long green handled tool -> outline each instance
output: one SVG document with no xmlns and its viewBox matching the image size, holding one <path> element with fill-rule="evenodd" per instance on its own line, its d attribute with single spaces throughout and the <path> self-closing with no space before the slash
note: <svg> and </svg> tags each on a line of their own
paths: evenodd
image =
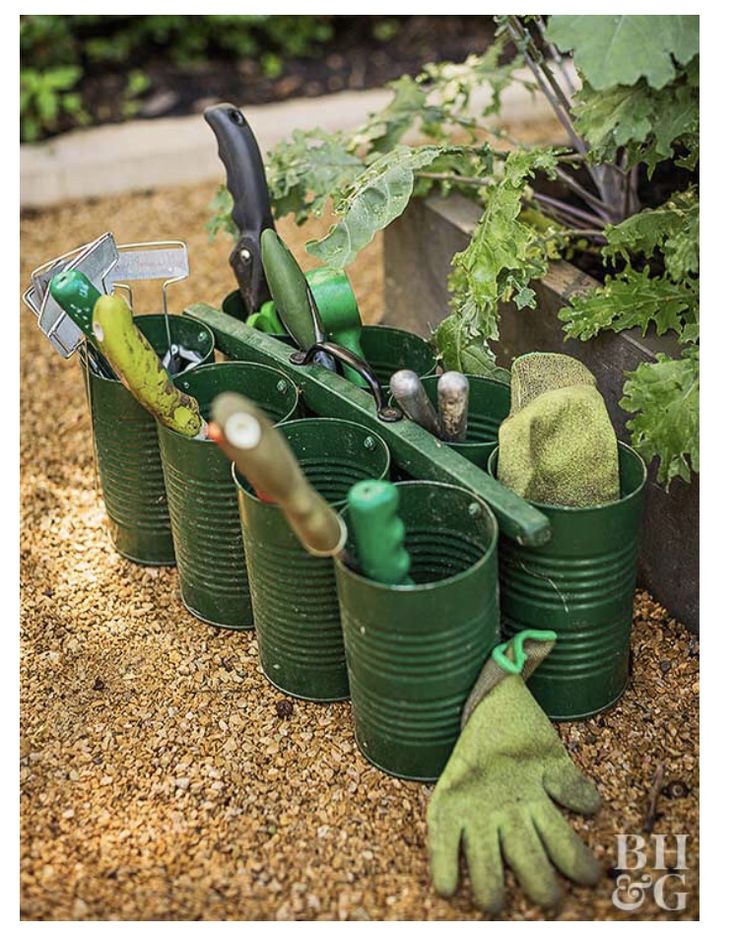
<svg viewBox="0 0 736 934">
<path fill-rule="evenodd" d="M 405 532 L 404 524 L 398 515 L 399 497 L 398 489 L 390 482 L 378 480 L 365 480 L 355 484 L 348 493 L 348 506 L 350 523 L 355 539 L 360 567 L 365 576 L 380 583 L 391 585 L 409 585 L 413 583 L 408 573 L 412 559 L 404 546 Z"/>
<path fill-rule="evenodd" d="M 208 436 L 217 443 L 243 476 L 251 483 L 260 499 L 274 502 L 281 506 L 288 522 L 306 550 L 318 556 L 328 556 L 341 552 L 347 539 L 344 522 L 307 480 L 285 438 L 278 432 L 265 414 L 251 401 L 236 393 L 224 393 L 214 398 Z"/>
<path fill-rule="evenodd" d="M 379 411 L 377 400 L 340 376 L 323 368 L 304 365 L 304 358 L 295 362 L 293 350 L 283 343 L 204 303 L 199 303 L 184 310 L 185 315 L 208 325 L 215 334 L 217 348 L 231 358 L 266 364 L 289 376 L 301 390 L 307 407 L 320 416 L 348 419 L 376 432 L 388 444 L 395 464 L 412 477 L 455 484 L 472 491 L 485 500 L 493 510 L 505 535 L 523 545 L 542 545 L 551 537 L 550 523 L 546 516 L 488 474 L 408 419 L 387 420 L 385 411 Z"/>
</svg>

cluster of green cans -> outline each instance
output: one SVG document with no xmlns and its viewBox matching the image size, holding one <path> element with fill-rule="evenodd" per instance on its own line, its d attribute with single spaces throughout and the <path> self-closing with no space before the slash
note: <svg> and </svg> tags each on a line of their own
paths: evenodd
<svg viewBox="0 0 736 934">
<path fill-rule="evenodd" d="M 177 566 L 182 602 L 193 616 L 212 625 L 241 631 L 255 627 L 263 673 L 286 694 L 313 701 L 351 700 L 358 744 L 367 759 L 395 776 L 430 781 L 438 778 L 458 736 L 462 706 L 484 662 L 500 639 L 526 628 L 557 630 L 558 644 L 529 684 L 546 713 L 554 719 L 584 718 L 611 706 L 625 689 L 628 676 L 630 630 L 645 472 L 641 458 L 621 443 L 622 497 L 614 503 L 589 509 L 536 506 L 549 522 L 553 536 L 542 545 L 523 544 L 502 533 L 490 504 L 475 491 L 425 476 L 408 455 L 398 460 L 380 425 L 336 416 L 307 394 L 282 364 L 283 342 L 260 334 L 258 360 L 218 339 L 216 346 L 232 359 L 214 363 L 216 336 L 198 313 L 169 318 L 173 341 L 199 350 L 203 362 L 175 378 L 179 387 L 197 399 L 204 418 L 219 392 L 238 391 L 261 407 L 285 435 L 310 483 L 337 509 L 343 509 L 348 490 L 358 480 L 388 478 L 400 484 L 400 513 L 412 562 L 413 585 L 387 586 L 364 578 L 351 560 L 351 538 L 345 556 L 321 559 L 304 552 L 276 505 L 260 500 L 212 441 L 183 437 L 156 423 L 117 380 L 86 372 L 98 470 L 114 546 L 126 557 L 142 564 Z M 483 476 L 493 475 L 498 429 L 511 405 L 507 384 L 471 376 L 468 440 L 453 447 Z M 430 397 L 436 392 L 436 362 L 430 345 L 410 332 L 376 326 L 362 329 L 364 356 L 385 386 L 395 369 L 410 368 L 421 374 Z M 135 321 L 159 353 L 166 349 L 163 316 L 146 314 Z"/>
</svg>

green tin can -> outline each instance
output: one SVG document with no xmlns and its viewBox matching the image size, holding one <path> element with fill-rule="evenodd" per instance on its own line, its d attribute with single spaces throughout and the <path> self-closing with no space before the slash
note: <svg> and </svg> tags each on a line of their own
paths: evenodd
<svg viewBox="0 0 736 934">
<path fill-rule="evenodd" d="M 239 499 L 254 618 L 261 663 L 267 678 L 283 692 L 302 699 L 325 702 L 346 699 L 349 693 L 333 559 L 312 556 L 304 550 L 286 521 L 279 506 L 259 500 L 246 480 L 233 468 Z M 360 480 L 385 478 L 391 457 L 386 444 L 371 431 L 351 422 L 339 419 L 311 418 L 289 422 L 280 427 L 308 480 L 334 506 L 343 505 L 350 487 Z"/>
<path fill-rule="evenodd" d="M 337 557 L 335 563 L 356 737 L 360 750 L 371 763 L 396 777 L 431 782 L 440 776 L 459 734 L 462 709 L 482 667 L 499 639 L 498 579 L 497 558 L 498 527 L 493 513 L 483 501 L 463 488 L 433 482 L 411 481 L 397 484 L 400 493 L 398 514 L 406 528 L 405 544 L 412 560 L 409 573 L 415 585 L 388 586 L 365 578 Z M 346 551 L 350 556 L 353 542 L 350 534 Z"/>
<path fill-rule="evenodd" d="M 119 380 L 98 375 L 83 364 L 88 390 L 98 473 L 113 545 L 120 554 L 138 563 L 148 565 L 174 565 L 175 557 L 155 420 L 137 401 Z M 215 339 L 209 328 L 188 318 L 170 314 L 169 321 L 172 342 L 201 354 L 204 364 L 214 359 Z M 135 315 L 135 323 L 161 357 L 169 349 L 164 314 Z"/>
<path fill-rule="evenodd" d="M 401 369 L 411 369 L 421 377 L 434 373 L 437 367 L 437 359 L 434 351 L 429 343 L 418 335 L 401 329 L 380 325 L 368 325 L 361 329 L 360 342 L 364 358 L 371 368 L 380 382 L 384 391 L 388 392 L 390 379 L 394 372 Z"/>
<path fill-rule="evenodd" d="M 449 447 L 456 451 L 481 468 L 486 469 L 489 456 L 498 443 L 498 432 L 501 422 L 509 415 L 511 400 L 510 385 L 487 377 L 468 375 L 469 393 L 467 432 L 466 442 L 446 442 Z M 437 387 L 439 376 L 427 376 L 421 380 L 433 405 L 437 406 Z"/>
<path fill-rule="evenodd" d="M 195 617 L 218 627 L 237 630 L 253 628 L 253 621 L 238 509 L 237 491 L 233 485 L 229 462 L 212 440 L 185 437 L 159 424 L 158 432 L 182 601 Z M 293 382 L 266 365 L 238 362 L 224 362 L 201 367 L 175 378 L 176 386 L 197 399 L 204 419 L 208 418 L 212 400 L 224 391 L 239 392 L 256 402 L 275 423 L 295 416 L 300 396 Z"/>
<path fill-rule="evenodd" d="M 574 720 L 592 716 L 614 705 L 626 688 L 629 670 L 630 640 L 641 521 L 643 516 L 646 469 L 640 455 L 619 441 L 621 497 L 614 502 L 593 507 L 579 508 L 532 503 L 550 520 L 553 535 L 549 543 L 540 547 L 523 547 L 502 536 L 499 555 L 502 631 L 505 639 L 524 629 L 552 629 L 559 635 L 553 650 L 530 678 L 528 686 L 547 715 L 554 720 Z M 489 471 L 496 474 L 497 450 L 489 457 Z"/>
</svg>

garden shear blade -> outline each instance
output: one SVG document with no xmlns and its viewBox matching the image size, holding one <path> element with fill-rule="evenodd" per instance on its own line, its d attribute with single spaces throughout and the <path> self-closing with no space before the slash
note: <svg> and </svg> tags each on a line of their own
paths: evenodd
<svg viewBox="0 0 736 934">
<path fill-rule="evenodd" d="M 232 219 L 239 233 L 239 238 L 229 258 L 248 315 L 253 314 L 271 297 L 262 266 L 260 243 L 261 235 L 265 229 L 273 229 L 274 225 L 263 163 L 256 139 L 242 112 L 231 103 L 221 103 L 204 109 L 204 117 L 216 136 L 219 156 L 225 168 L 227 188 L 233 200 Z"/>
</svg>

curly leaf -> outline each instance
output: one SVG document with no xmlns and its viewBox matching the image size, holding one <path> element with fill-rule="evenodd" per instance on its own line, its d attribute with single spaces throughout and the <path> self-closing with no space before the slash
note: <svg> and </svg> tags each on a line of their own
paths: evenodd
<svg viewBox="0 0 736 934">
<path fill-rule="evenodd" d="M 444 368 L 448 370 L 456 370 L 466 374 L 489 377 L 506 383 L 510 383 L 510 371 L 497 365 L 495 355 L 481 337 L 470 337 L 462 325 L 461 319 L 456 315 L 450 315 L 442 321 L 433 334 L 433 339 Z"/>
<path fill-rule="evenodd" d="M 551 15 L 546 36 L 562 50 L 573 52 L 575 63 L 592 87 L 602 90 L 619 85 L 632 85 L 644 77 L 652 88 L 660 89 L 675 78 L 674 58 L 682 65 L 687 64 L 699 50 L 699 16 L 620 15 Z"/>
<path fill-rule="evenodd" d="M 643 363 L 628 376 L 623 388 L 624 392 L 620 405 L 624 411 L 637 414 L 627 424 L 635 447 L 649 463 L 655 457 L 659 457 L 657 480 L 668 488 L 675 476 L 689 482 L 692 470 L 699 471 L 699 354 L 696 347 L 685 351 L 681 359 L 675 360 L 658 353 L 656 363 Z"/>
<path fill-rule="evenodd" d="M 452 305 L 456 313 L 460 315 L 470 335 L 498 339 L 498 303 L 516 295 L 517 307 L 534 307 L 535 295 L 527 286 L 529 281 L 544 274 L 547 266 L 547 256 L 544 238 L 533 228 L 519 219 L 526 180 L 538 169 L 553 175 L 556 158 L 551 150 L 511 152 L 505 162 L 502 176 L 497 184 L 488 190 L 486 207 L 466 249 L 453 257 L 449 286 L 453 294 Z"/>
<path fill-rule="evenodd" d="M 642 272 L 629 268 L 615 277 L 607 277 L 602 287 L 571 297 L 568 305 L 559 312 L 566 336 L 586 341 L 604 330 L 620 331 L 637 326 L 645 332 L 651 323 L 655 326 L 657 335 L 672 330 L 680 334 L 685 324 L 691 320 L 697 305 L 696 284 L 691 281 L 676 283 L 664 278 L 650 277 L 648 266 Z"/>
<path fill-rule="evenodd" d="M 605 231 L 608 242 L 602 251 L 604 257 L 623 256 L 628 262 L 633 252 L 651 256 L 655 249 L 661 249 L 664 255 L 667 272 L 675 282 L 680 282 L 691 274 L 697 274 L 699 267 L 699 205 L 696 190 L 691 188 L 683 192 L 678 192 L 661 207 L 641 211 L 616 226 L 608 226 Z"/>
<path fill-rule="evenodd" d="M 306 243 L 306 250 L 331 268 L 342 268 L 354 261 L 358 252 L 372 240 L 376 232 L 383 229 L 404 211 L 414 189 L 414 173 L 448 151 L 436 146 L 427 146 L 414 149 L 400 145 L 390 153 L 377 159 L 354 180 L 342 199 L 334 207 L 335 213 L 344 216 L 323 239 Z"/>
</svg>

